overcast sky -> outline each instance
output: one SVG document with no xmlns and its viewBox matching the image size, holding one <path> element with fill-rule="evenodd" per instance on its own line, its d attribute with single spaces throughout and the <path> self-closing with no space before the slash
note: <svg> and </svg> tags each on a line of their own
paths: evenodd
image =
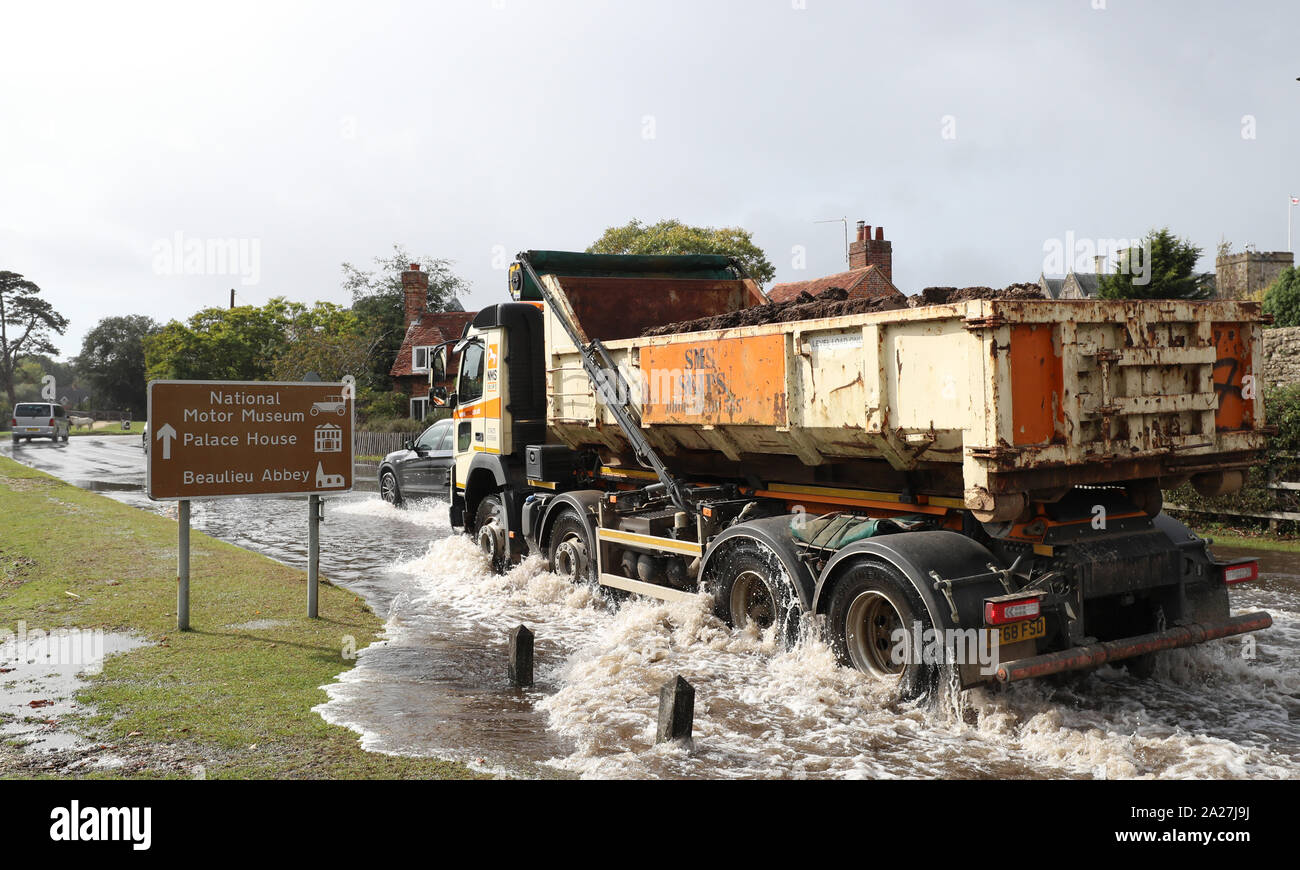
<svg viewBox="0 0 1300 870">
<path fill-rule="evenodd" d="M 341 261 L 364 262 L 401 242 L 414 253 L 451 259 L 473 286 L 468 308 L 506 299 L 505 256 L 526 248 L 583 249 L 608 226 L 634 218 L 748 227 L 787 282 L 843 269 L 843 228 L 813 220 L 843 217 L 883 226 L 894 247 L 894 280 L 905 293 L 933 285 L 999 285 L 1038 278 L 1050 240 L 1131 238 L 1163 224 L 1205 248 L 1208 270 L 1219 240 L 1285 250 L 1288 195 L 1300 190 L 1300 3 L 1079 0 L 868 2 L 844 0 L 449 0 L 415 3 L 227 3 L 4 3 L 0 75 L 0 268 L 28 276 L 72 320 L 61 350 L 76 354 L 85 332 L 105 315 L 142 312 L 164 321 L 227 302 L 232 285 L 242 302 L 260 304 L 272 296 L 349 302 L 339 285 Z M 247 259 L 218 274 L 187 274 L 176 247 L 240 239 Z M 795 268 L 798 245 L 807 251 L 806 269 Z"/>
</svg>

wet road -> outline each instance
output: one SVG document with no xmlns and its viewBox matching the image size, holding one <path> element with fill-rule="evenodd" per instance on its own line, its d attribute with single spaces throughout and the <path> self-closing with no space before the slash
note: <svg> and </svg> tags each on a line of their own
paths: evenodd
<svg viewBox="0 0 1300 870">
<path fill-rule="evenodd" d="M 639 777 L 1294 777 L 1300 774 L 1300 556 L 1263 553 L 1261 582 L 1234 593 L 1234 610 L 1269 609 L 1276 625 L 1249 642 L 1233 639 L 1164 655 L 1152 680 L 1138 681 L 1121 668 L 1015 686 L 1001 693 L 978 691 L 928 707 L 893 702 L 862 676 L 835 666 L 827 647 L 814 639 L 782 652 L 771 637 L 733 632 L 715 620 L 702 600 L 670 605 L 638 599 L 615 609 L 584 588 L 574 588 L 531 560 L 503 577 L 491 575 L 470 543 L 449 533 L 445 505 L 430 503 L 402 512 L 365 493 L 328 500 L 322 536 L 322 573 L 365 596 L 387 620 L 385 641 L 362 652 L 355 668 L 330 687 L 320 715 L 356 730 L 369 750 L 462 759 L 492 770 L 521 774 Z M 155 505 L 142 495 L 143 455 L 137 438 L 84 436 L 64 445 L 20 445 L 14 458 L 143 509 L 172 514 L 172 505 Z M 208 533 L 293 564 L 305 566 L 305 500 L 245 499 L 194 504 L 195 523 Z M 657 686 L 679 672 L 697 687 L 694 750 L 652 745 Z M 522 621 L 537 630 L 538 686 L 525 693 L 504 682 L 506 633 Z"/>
</svg>

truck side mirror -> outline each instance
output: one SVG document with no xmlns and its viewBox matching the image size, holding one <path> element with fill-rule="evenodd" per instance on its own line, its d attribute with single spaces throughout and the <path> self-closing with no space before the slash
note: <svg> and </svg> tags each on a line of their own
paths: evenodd
<svg viewBox="0 0 1300 870">
<path fill-rule="evenodd" d="M 431 366 L 431 379 L 435 386 L 438 382 L 447 380 L 447 349 L 446 345 L 441 345 L 435 349 Z"/>
</svg>

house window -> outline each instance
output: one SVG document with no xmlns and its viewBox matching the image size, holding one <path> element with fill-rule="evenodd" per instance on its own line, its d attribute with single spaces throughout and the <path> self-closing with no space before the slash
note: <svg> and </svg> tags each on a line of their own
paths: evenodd
<svg viewBox="0 0 1300 870">
<path fill-rule="evenodd" d="M 427 372 L 429 368 L 430 360 L 434 348 L 430 346 L 421 346 L 412 348 L 413 357 L 412 366 L 413 371 L 420 372 Z"/>
<path fill-rule="evenodd" d="M 429 400 L 426 396 L 422 398 L 413 398 L 410 402 L 410 411 L 412 419 L 422 420 L 427 416 L 429 404 Z"/>
</svg>

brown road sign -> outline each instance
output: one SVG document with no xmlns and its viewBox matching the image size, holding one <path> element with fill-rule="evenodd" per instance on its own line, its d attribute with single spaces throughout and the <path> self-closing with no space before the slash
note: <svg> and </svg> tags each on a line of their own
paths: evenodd
<svg viewBox="0 0 1300 870">
<path fill-rule="evenodd" d="M 350 387 L 344 384 L 192 381 L 152 381 L 148 389 L 148 496 L 155 500 L 207 499 L 256 495 L 327 495 L 351 491 L 353 483 L 353 401 Z"/>
</svg>

